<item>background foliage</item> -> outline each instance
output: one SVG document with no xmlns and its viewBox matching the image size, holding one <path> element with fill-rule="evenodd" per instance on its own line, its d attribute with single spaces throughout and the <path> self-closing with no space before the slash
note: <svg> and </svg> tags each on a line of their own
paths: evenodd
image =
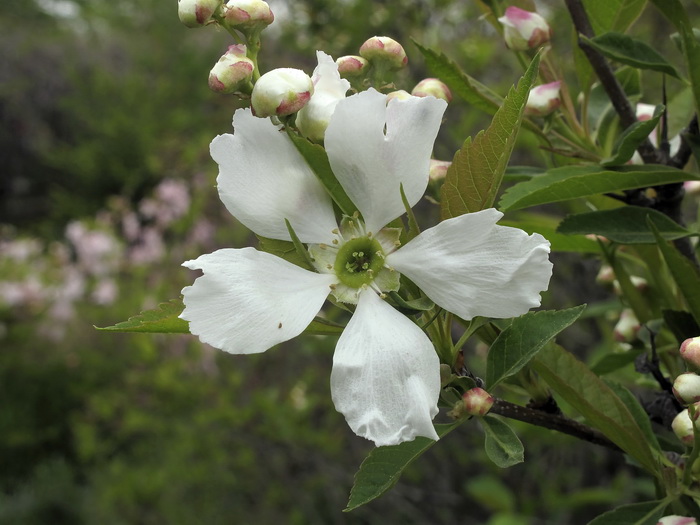
<svg viewBox="0 0 700 525">
<path fill-rule="evenodd" d="M 636 480 L 620 454 L 517 423 L 528 462 L 501 471 L 484 456 L 482 429 L 474 423 L 462 426 L 408 469 L 398 486 L 381 500 L 343 515 L 354 472 L 372 445 L 352 434 L 332 406 L 328 385 L 333 339 L 306 337 L 257 356 L 226 356 L 187 336 L 116 335 L 94 331 L 177 294 L 193 278 L 179 263 L 216 247 L 249 245 L 248 233 L 225 212 L 213 189 L 217 170 L 207 151 L 213 135 L 229 131 L 235 101 L 208 91 L 206 74 L 229 43 L 224 33 L 189 31 L 178 22 L 175 3 L 156 0 L 59 0 L 51 2 L 4 0 L 0 5 L 0 45 L 14 51 L 0 56 L 0 343 L 0 522 L 30 524 L 156 524 L 227 523 L 354 524 L 383 522 L 412 524 L 481 523 L 496 525 L 584 523 L 616 503 L 653 498 L 652 482 Z M 447 54 L 474 77 L 503 95 L 523 72 L 490 25 L 481 19 L 477 3 L 440 0 L 383 2 L 302 0 L 270 2 L 278 20 L 265 34 L 262 60 L 267 69 L 293 63 L 311 73 L 317 48 L 335 55 L 352 54 L 369 35 L 386 34 L 405 44 L 411 65 L 403 80 L 407 89 L 429 73 L 410 38 Z M 544 306 L 562 308 L 593 299 L 603 302 L 612 296 L 594 283 L 597 262 L 556 253 L 554 281 Z M 491 116 L 456 101 L 450 106 L 435 157 L 450 159 L 464 138 L 487 126 Z M 591 364 L 615 349 L 611 322 L 592 317 L 565 333 L 567 346 Z M 645 15 L 632 29 L 670 56 L 678 51 L 655 36 L 672 33 L 661 17 Z M 521 133 L 512 163 L 543 165 L 547 159 L 528 134 Z M 563 8 L 542 5 L 555 30 L 569 27 Z M 646 102 L 660 102 L 658 76 L 644 81 Z M 473 370 L 484 369 L 485 356 L 475 347 L 470 358 Z M 427 203 L 420 209 L 426 221 L 435 220 L 438 210 Z M 568 47 L 572 35 L 557 30 L 554 41 Z M 168 198 L 163 181 L 184 191 Z M 111 295 L 99 286 L 112 281 Z M 638 380 L 629 365 L 630 383 Z"/>
</svg>

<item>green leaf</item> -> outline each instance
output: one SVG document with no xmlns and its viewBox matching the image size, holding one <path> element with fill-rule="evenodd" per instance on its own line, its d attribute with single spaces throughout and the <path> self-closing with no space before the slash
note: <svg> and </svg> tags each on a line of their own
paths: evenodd
<svg viewBox="0 0 700 525">
<path fill-rule="evenodd" d="M 285 223 L 293 245 L 297 254 L 298 258 L 305 262 L 302 267 L 306 269 L 311 271 L 315 271 L 312 259 L 308 251 L 304 246 L 299 239 L 290 222 L 285 218 Z"/>
<path fill-rule="evenodd" d="M 694 264 L 685 257 L 670 243 L 663 239 L 655 223 L 650 220 L 647 221 L 656 237 L 658 246 L 670 271 L 673 278 L 686 301 L 689 309 L 696 321 L 700 324 L 700 274 Z"/>
<path fill-rule="evenodd" d="M 670 75 L 676 78 L 680 78 L 677 70 L 661 55 L 646 43 L 621 33 L 609 32 L 590 39 L 581 36 L 586 42 L 602 54 L 611 59 L 636 68 L 656 71 Z"/>
<path fill-rule="evenodd" d="M 505 192 L 499 203 L 499 207 L 503 212 L 544 204 L 636 188 L 643 188 L 689 180 L 700 180 L 698 177 L 674 168 L 658 165 L 634 165 L 611 170 L 596 166 L 567 166 L 549 170 L 546 174 L 515 185 Z"/>
<path fill-rule="evenodd" d="M 591 371 L 598 375 L 604 375 L 618 370 L 628 365 L 632 364 L 635 360 L 642 352 L 641 350 L 630 349 L 626 351 L 618 353 L 611 353 L 604 356 L 591 366 Z"/>
<path fill-rule="evenodd" d="M 557 224 L 556 220 L 532 214 L 525 217 L 510 221 L 505 220 L 499 221 L 499 225 L 515 227 L 521 229 L 529 234 L 535 233 L 539 233 L 550 242 L 552 251 L 557 252 L 591 253 L 596 254 L 600 253 L 600 248 L 597 241 L 583 236 L 578 236 L 568 235 L 556 232 Z"/>
<path fill-rule="evenodd" d="M 299 152 L 324 186 L 331 197 L 345 215 L 351 216 L 357 209 L 345 192 L 332 171 L 324 148 L 317 144 L 312 143 L 305 138 L 301 137 L 290 131 L 287 134 Z"/>
<path fill-rule="evenodd" d="M 462 71 L 457 64 L 443 54 L 425 47 L 414 41 L 414 43 L 422 54 L 431 73 L 436 77 L 447 84 L 452 93 L 464 99 L 467 103 L 492 115 L 496 113 L 503 100 L 500 96 Z"/>
<path fill-rule="evenodd" d="M 337 324 L 320 317 L 316 317 L 302 333 L 304 335 L 340 335 L 345 328 L 341 325 Z"/>
<path fill-rule="evenodd" d="M 539 53 L 533 60 L 516 87 L 511 89 L 502 106 L 495 115 L 490 126 L 476 136 L 473 143 L 469 137 L 462 147 L 455 155 L 442 188 L 441 213 L 443 219 L 454 217 L 467 213 L 479 211 L 492 206 L 499 188 L 519 130 L 525 105 L 532 85 L 538 76 Z"/>
<path fill-rule="evenodd" d="M 550 344 L 544 347 L 532 362 L 532 366 L 551 388 L 576 410 L 585 417 L 590 424 L 599 430 L 609 439 L 632 457 L 644 468 L 652 473 L 658 471 L 659 464 L 645 438 L 644 433 L 625 404 L 608 385 L 592 372 L 588 367 L 558 345 Z"/>
<path fill-rule="evenodd" d="M 649 416 L 641 405 L 637 398 L 625 387 L 614 382 L 606 381 L 606 384 L 611 388 L 627 407 L 632 415 L 643 432 L 647 442 L 658 454 L 662 453 L 661 448 L 652 427 Z"/>
<path fill-rule="evenodd" d="M 679 344 L 680 344 L 687 339 L 692 338 L 700 334 L 700 325 L 689 312 L 664 309 L 662 312 L 663 317 L 666 324 L 673 333 Z"/>
<path fill-rule="evenodd" d="M 678 31 L 680 35 L 682 52 L 685 60 L 687 72 L 690 79 L 695 102 L 695 112 L 700 111 L 700 42 L 695 38 L 692 25 L 686 11 L 679 0 L 651 0 L 654 5 L 671 21 Z"/>
<path fill-rule="evenodd" d="M 182 312 L 184 307 L 181 297 L 177 299 L 173 299 L 168 302 L 159 304 L 157 308 L 145 311 L 113 326 L 101 328 L 96 326 L 98 330 L 118 332 L 170 333 L 189 333 L 189 326 L 188 322 L 178 317 Z"/>
<path fill-rule="evenodd" d="M 653 209 L 633 206 L 624 206 L 615 209 L 598 211 L 568 216 L 562 221 L 557 229 L 557 233 L 580 235 L 594 234 L 603 236 L 612 241 L 624 244 L 656 244 L 656 238 L 646 222 L 646 217 L 652 217 L 663 239 L 672 240 L 688 236 L 692 233 L 676 223 L 665 215 Z"/>
<path fill-rule="evenodd" d="M 268 238 L 256 235 L 259 241 L 259 248 L 260 250 L 277 256 L 285 260 L 302 268 L 309 269 L 307 261 L 298 251 L 293 242 Z"/>
<path fill-rule="evenodd" d="M 378 447 L 371 451 L 368 456 L 363 462 L 355 476 L 355 480 L 345 512 L 353 510 L 377 498 L 392 488 L 398 481 L 401 475 L 408 466 L 437 442 L 425 437 L 417 437 L 412 441 L 393 446 Z M 439 424 L 435 426 L 438 436 L 443 437 L 462 423 L 461 422 L 450 424 Z"/>
<path fill-rule="evenodd" d="M 661 517 L 663 517 L 665 509 L 671 501 L 666 499 L 662 500 L 624 505 L 605 513 L 590 521 L 588 525 L 656 525 Z"/>
<path fill-rule="evenodd" d="M 603 166 L 620 166 L 626 164 L 633 156 L 639 145 L 652 133 L 663 113 L 664 105 L 660 105 L 655 108 L 653 117 L 645 121 L 636 122 L 625 130 L 618 138 L 613 148 L 613 155 L 599 163 Z"/>
<path fill-rule="evenodd" d="M 585 308 L 585 304 L 571 309 L 556 311 L 547 311 L 531 312 L 514 319 L 510 325 L 501 332 L 490 348 L 487 359 L 486 383 L 490 391 L 504 379 L 515 374 L 525 366 L 550 339 L 569 326 L 579 317 Z"/>
<path fill-rule="evenodd" d="M 518 437 L 508 424 L 501 420 L 495 417 L 487 415 L 479 420 L 485 432 L 485 451 L 490 460 L 496 465 L 501 468 L 507 468 L 524 461 L 524 448 Z"/>
</svg>

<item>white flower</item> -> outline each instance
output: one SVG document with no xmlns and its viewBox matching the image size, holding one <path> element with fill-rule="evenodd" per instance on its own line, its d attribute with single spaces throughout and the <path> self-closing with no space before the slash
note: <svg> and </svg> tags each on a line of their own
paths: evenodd
<svg viewBox="0 0 700 525">
<path fill-rule="evenodd" d="M 355 432 L 380 446 L 396 444 L 421 436 L 438 439 L 431 420 L 436 415 L 440 387 L 439 360 L 430 340 L 417 325 L 384 301 L 376 291 L 396 288 L 398 273 L 405 274 L 438 305 L 467 320 L 475 316 L 512 317 L 540 304 L 539 292 L 546 288 L 551 272 L 548 243 L 540 236 L 494 224 L 503 214 L 491 209 L 446 220 L 396 250 L 391 230 L 382 227 L 404 213 L 400 186 L 411 206 L 418 202 L 427 187 L 430 155 L 446 103 L 432 97 L 385 101 L 387 97 L 371 89 L 338 102 L 325 134 L 325 147 L 335 176 L 362 216 L 363 221 L 345 219 L 338 229 L 330 197 L 288 137 L 268 120 L 254 118 L 248 110 L 238 110 L 234 117 L 235 134 L 219 136 L 211 143 L 212 156 L 220 166 L 218 183 L 221 199 L 236 218 L 260 236 L 290 240 L 284 219 L 288 220 L 302 242 L 309 243 L 312 256 L 327 252 L 316 263 L 324 273 L 309 272 L 273 255 L 250 248 L 220 250 L 184 264 L 189 268 L 203 270 L 204 275 L 183 291 L 186 308 L 181 317 L 190 322 L 190 330 L 203 341 L 232 353 L 258 353 L 300 334 L 319 311 L 331 290 L 358 306 L 336 345 L 331 378 L 332 400 Z"/>
<path fill-rule="evenodd" d="M 312 77 L 314 87 L 312 96 L 307 104 L 297 113 L 296 124 L 302 134 L 312 140 L 319 142 L 323 140 L 325 132 L 337 103 L 344 98 L 351 84 L 346 80 L 341 79 L 336 62 L 327 54 L 321 51 L 317 51 L 318 65 L 314 71 Z"/>
</svg>

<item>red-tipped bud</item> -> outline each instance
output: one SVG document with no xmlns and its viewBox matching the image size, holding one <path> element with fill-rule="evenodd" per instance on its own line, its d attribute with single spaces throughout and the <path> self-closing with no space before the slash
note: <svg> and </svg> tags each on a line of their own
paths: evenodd
<svg viewBox="0 0 700 525">
<path fill-rule="evenodd" d="M 349 55 L 340 57 L 336 61 L 341 78 L 345 78 L 352 79 L 364 76 L 369 68 L 369 61 L 360 56 Z"/>
<path fill-rule="evenodd" d="M 362 44 L 359 51 L 360 55 L 371 63 L 377 62 L 386 64 L 389 69 L 399 69 L 407 65 L 408 59 L 404 49 L 399 43 L 388 37 L 380 36 L 376 36 L 369 39 Z"/>
<path fill-rule="evenodd" d="M 248 30 L 262 30 L 274 21 L 274 16 L 268 4 L 262 0 L 229 0 L 223 8 L 224 23 L 226 26 L 240 30 L 244 32 Z"/>
<path fill-rule="evenodd" d="M 464 408 L 466 413 L 475 416 L 483 416 L 487 414 L 493 406 L 495 399 L 487 392 L 481 388 L 475 387 L 466 392 L 463 396 Z"/>
<path fill-rule="evenodd" d="M 504 37 L 508 48 L 519 51 L 523 51 L 538 47 L 550 40 L 552 32 L 550 27 L 544 18 L 537 13 L 526 11 L 512 6 L 507 8 L 504 16 L 498 19 L 504 27 Z"/>
<path fill-rule="evenodd" d="M 561 81 L 556 81 L 551 83 L 540 85 L 530 90 L 528 100 L 525 109 L 525 114 L 531 116 L 547 116 L 557 109 L 561 104 L 561 98 L 560 91 Z"/>
<path fill-rule="evenodd" d="M 432 96 L 436 98 L 444 100 L 449 103 L 452 99 L 452 95 L 450 90 L 446 84 L 436 78 L 426 78 L 418 83 L 412 90 L 411 94 L 418 97 Z"/>
<path fill-rule="evenodd" d="M 691 517 L 686 517 L 675 515 L 670 515 L 661 518 L 657 523 L 657 525 L 697 525 L 696 519 Z"/>
<path fill-rule="evenodd" d="M 285 116 L 296 112 L 306 105 L 313 94 L 314 88 L 311 78 L 301 70 L 289 68 L 279 68 L 262 75 L 255 84 L 251 97 L 251 104 L 254 114 L 259 117 L 280 116 Z"/>
<path fill-rule="evenodd" d="M 694 373 L 683 373 L 676 378 L 673 385 L 673 393 L 680 402 L 686 405 L 700 401 L 700 376 Z"/>
<path fill-rule="evenodd" d="M 178 15 L 182 23 L 186 26 L 192 28 L 200 27 L 205 25 L 211 20 L 212 16 L 221 5 L 223 0 L 178 0 Z"/>
<path fill-rule="evenodd" d="M 677 414 L 672 423 L 672 429 L 676 436 L 685 444 L 691 446 L 694 442 L 693 422 L 690 417 L 688 408 Z"/>
<path fill-rule="evenodd" d="M 219 60 L 212 69 L 210 73 L 208 82 L 211 89 L 216 92 L 221 93 L 234 93 L 251 80 L 254 68 L 254 63 L 246 57 L 246 46 L 242 45 L 230 45 L 228 50 Z"/>
<path fill-rule="evenodd" d="M 683 359 L 695 367 L 700 369 L 700 336 L 692 338 L 687 339 L 680 345 L 680 354 Z"/>
<path fill-rule="evenodd" d="M 446 176 L 447 171 L 452 162 L 448 161 L 444 161 L 432 159 L 430 160 L 429 175 L 429 181 L 432 183 L 442 182 Z"/>
<path fill-rule="evenodd" d="M 633 311 L 629 309 L 626 309 L 621 312 L 620 318 L 614 328 L 613 333 L 613 338 L 619 342 L 630 342 L 634 340 L 641 327 L 641 326 Z"/>
</svg>

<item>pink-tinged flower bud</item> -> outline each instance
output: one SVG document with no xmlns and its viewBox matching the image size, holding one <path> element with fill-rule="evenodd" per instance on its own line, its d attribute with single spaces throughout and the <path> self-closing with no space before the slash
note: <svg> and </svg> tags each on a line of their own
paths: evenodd
<svg viewBox="0 0 700 525">
<path fill-rule="evenodd" d="M 278 68 L 262 75 L 255 84 L 251 96 L 251 104 L 253 112 L 257 117 L 286 116 L 296 112 L 307 104 L 314 90 L 312 79 L 301 70 L 289 68 Z"/>
<path fill-rule="evenodd" d="M 648 283 L 647 280 L 641 277 L 632 275 L 634 276 L 630 276 L 630 281 L 635 288 L 641 292 L 645 291 L 648 287 Z M 619 296 L 621 296 L 624 294 L 618 280 L 613 280 L 613 292 Z"/>
<path fill-rule="evenodd" d="M 670 515 L 661 518 L 657 523 L 657 525 L 697 525 L 696 519 L 691 517 L 686 517 L 675 515 Z"/>
<path fill-rule="evenodd" d="M 655 110 L 656 106 L 648 104 L 642 103 L 637 103 L 636 108 L 636 116 L 638 121 L 644 121 L 649 120 L 653 117 Z"/>
<path fill-rule="evenodd" d="M 641 327 L 641 326 L 634 313 L 631 309 L 624 309 L 621 314 L 619 319 L 613 330 L 613 337 L 615 341 L 622 342 L 629 342 L 634 340 Z"/>
<path fill-rule="evenodd" d="M 418 97 L 432 96 L 436 98 L 444 100 L 449 103 L 452 99 L 452 95 L 448 86 L 438 79 L 434 78 L 426 78 L 418 83 L 412 90 L 411 94 Z"/>
<path fill-rule="evenodd" d="M 407 100 L 411 98 L 413 96 L 404 90 L 397 90 L 387 94 L 386 102 L 388 104 L 390 100 L 394 99 L 401 100 Z"/>
<path fill-rule="evenodd" d="M 246 46 L 238 44 L 229 46 L 228 50 L 219 60 L 212 69 L 210 73 L 208 82 L 211 89 L 216 92 L 221 93 L 234 93 L 251 80 L 254 68 L 254 63 L 246 55 Z"/>
<path fill-rule="evenodd" d="M 444 161 L 432 159 L 430 160 L 429 175 L 429 182 L 439 182 L 443 181 L 446 176 L 447 171 L 452 162 L 448 161 Z"/>
<path fill-rule="evenodd" d="M 407 65 L 408 59 L 404 49 L 399 43 L 389 37 L 379 36 L 375 36 L 364 42 L 360 48 L 359 52 L 361 56 L 371 62 L 383 63 L 387 65 L 389 69 L 399 69 Z"/>
<path fill-rule="evenodd" d="M 687 339 L 680 345 L 680 354 L 683 359 L 697 368 L 700 368 L 700 336 L 692 338 Z"/>
<path fill-rule="evenodd" d="M 523 51 L 538 47 L 550 40 L 552 33 L 551 29 L 546 20 L 537 13 L 526 11 L 516 7 L 512 6 L 507 8 L 504 16 L 498 19 L 504 27 L 504 37 L 508 48 L 518 51 Z"/>
<path fill-rule="evenodd" d="M 493 405 L 495 400 L 490 394 L 481 388 L 475 387 L 463 394 L 463 399 L 465 411 L 468 414 L 475 416 L 484 416 L 489 412 Z"/>
<path fill-rule="evenodd" d="M 538 116 L 540 117 L 549 115 L 561 105 L 560 89 L 561 83 L 559 80 L 551 83 L 540 85 L 530 90 L 528 100 L 525 109 L 525 114 L 531 116 Z"/>
<path fill-rule="evenodd" d="M 690 372 L 681 374 L 675 379 L 673 386 L 673 393 L 679 401 L 686 405 L 700 401 L 700 376 L 694 373 Z"/>
<path fill-rule="evenodd" d="M 611 266 L 606 264 L 602 264 L 600 269 L 595 279 L 596 283 L 600 285 L 608 286 L 613 284 L 615 280 L 615 275 L 613 270 Z"/>
<path fill-rule="evenodd" d="M 350 55 L 339 57 L 336 61 L 341 78 L 356 78 L 364 76 L 369 68 L 369 61 L 360 56 Z"/>
<path fill-rule="evenodd" d="M 696 197 L 700 197 L 700 181 L 684 181 L 683 185 L 685 192 L 690 195 Z"/>
<path fill-rule="evenodd" d="M 274 20 L 274 16 L 268 4 L 262 0 L 229 0 L 224 7 L 223 14 L 225 25 L 242 31 L 259 29 L 260 30 L 271 24 Z"/>
<path fill-rule="evenodd" d="M 178 0 L 178 15 L 182 23 L 186 26 L 192 28 L 200 27 L 205 25 L 210 21 L 212 16 L 215 12 L 222 4 L 222 0 Z"/>
<path fill-rule="evenodd" d="M 672 423 L 672 429 L 676 436 L 685 444 L 691 446 L 694 442 L 693 422 L 691 420 L 688 409 L 685 409 L 677 414 Z"/>
</svg>

